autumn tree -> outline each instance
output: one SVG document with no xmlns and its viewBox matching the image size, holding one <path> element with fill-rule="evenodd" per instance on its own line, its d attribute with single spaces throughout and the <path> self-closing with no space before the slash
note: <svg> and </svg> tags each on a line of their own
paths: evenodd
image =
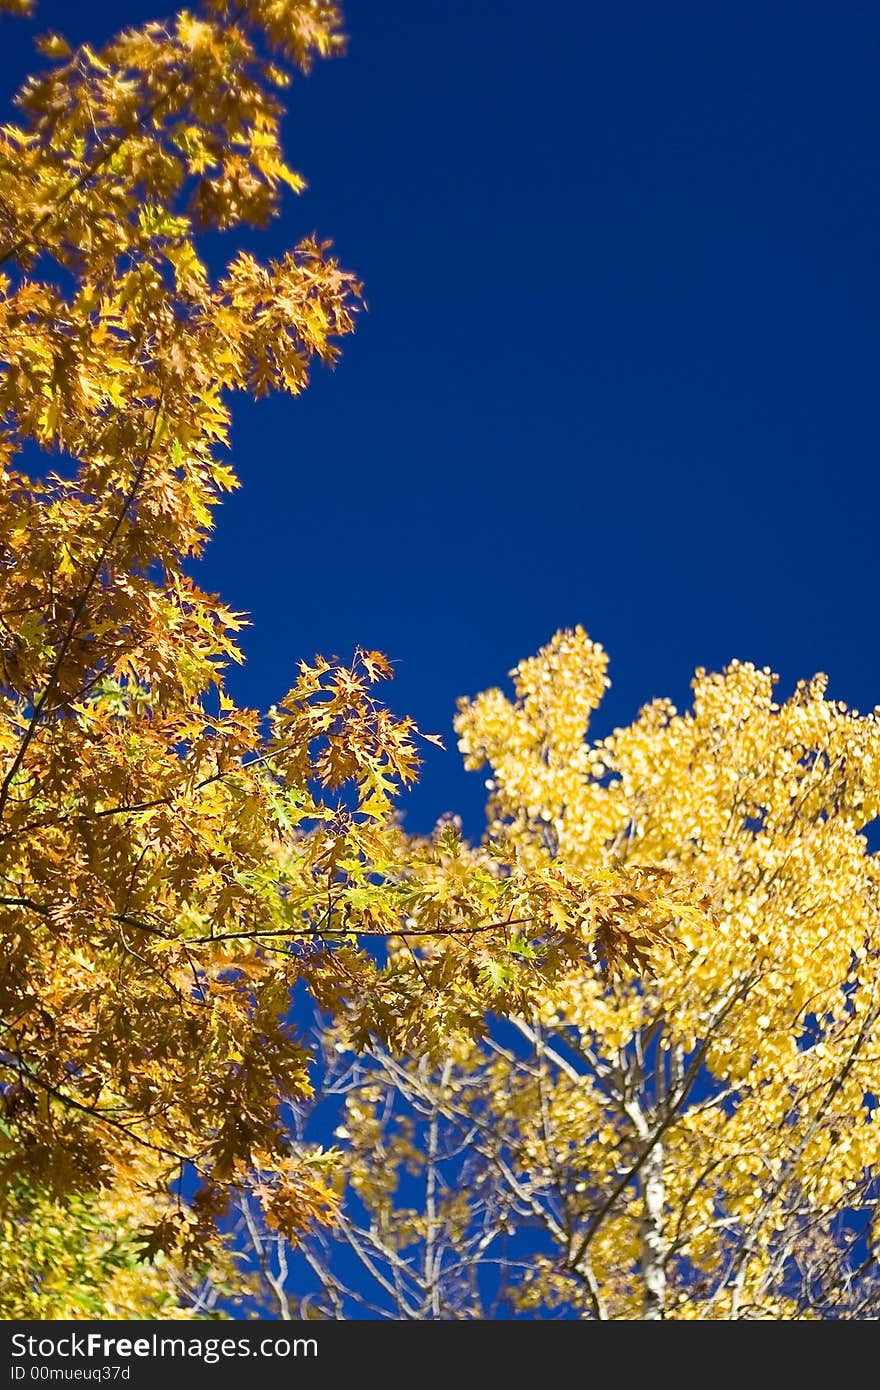
<svg viewBox="0 0 880 1390">
<path fill-rule="evenodd" d="M 200 234 L 262 225 L 277 212 L 281 191 L 304 187 L 279 144 L 283 93 L 291 78 L 342 47 L 339 9 L 327 0 L 203 0 L 167 20 L 125 30 L 99 50 L 51 34 L 38 41 L 45 67 L 18 95 L 20 120 L 3 128 L 0 149 L 0 917 L 4 948 L 0 988 L 0 1184 L 22 1183 L 51 1200 L 127 1186 L 153 1196 L 144 1252 L 196 1247 L 234 1196 L 247 1190 L 269 1223 L 290 1235 L 336 1208 L 335 1156 L 288 1144 L 288 1106 L 309 1096 L 309 1051 L 291 1017 L 291 997 L 299 984 L 330 1014 L 347 1007 L 355 1042 L 440 1051 L 449 1037 L 480 1032 L 487 1002 L 523 1009 L 535 983 L 522 946 L 553 924 L 546 975 L 600 955 L 610 964 L 639 964 L 670 939 L 681 913 L 696 912 L 694 889 L 657 868 L 579 871 L 468 852 L 453 833 L 416 843 L 399 832 L 394 798 L 416 775 L 419 736 L 411 720 L 392 717 L 374 691 L 392 670 L 381 653 L 306 662 L 267 717 L 235 705 L 223 682 L 243 619 L 191 579 L 222 494 L 238 484 L 225 448 L 233 393 L 303 392 L 315 363 L 332 364 L 361 302 L 358 283 L 313 236 L 267 264 L 241 249 L 213 270 L 200 249 Z"/>
<path fill-rule="evenodd" d="M 344 1108 L 339 1132 L 352 1176 L 334 1236 L 308 1243 L 292 1284 L 306 1307 L 325 1317 L 358 1316 L 365 1301 L 388 1317 L 488 1317 L 500 1305 L 508 1316 L 614 1319 L 857 1319 L 879 1313 L 877 1050 L 880 1011 L 880 871 L 864 833 L 877 816 L 880 793 L 880 720 L 827 699 L 824 676 L 802 682 L 786 700 L 777 700 L 772 673 L 736 662 L 720 674 L 696 673 L 692 708 L 680 714 L 665 699 L 649 703 L 632 724 L 594 742 L 588 725 L 606 687 L 606 655 L 579 630 L 562 634 L 516 670 L 513 700 L 496 688 L 461 706 L 457 723 L 467 764 L 490 772 L 488 845 L 535 868 L 560 864 L 584 874 L 636 861 L 699 877 L 714 887 L 717 931 L 695 931 L 682 920 L 679 949 L 648 974 L 612 978 L 578 966 L 479 1043 L 465 1043 L 435 1067 L 376 1048 L 370 1061 L 346 1055 L 335 1085 Z M 526 952 L 537 967 L 546 940 L 531 940 Z M 329 1039 L 331 1054 L 346 1041 L 337 1030 Z"/>
</svg>

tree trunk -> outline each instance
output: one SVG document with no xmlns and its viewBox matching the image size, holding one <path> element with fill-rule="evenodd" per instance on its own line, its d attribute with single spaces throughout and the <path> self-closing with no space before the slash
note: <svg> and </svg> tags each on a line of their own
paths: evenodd
<svg viewBox="0 0 880 1390">
<path fill-rule="evenodd" d="M 663 1233 L 663 1222 L 665 1191 L 663 1171 L 663 1147 L 661 1142 L 656 1142 L 641 1169 L 641 1193 L 643 1201 L 642 1234 L 643 1315 L 644 1320 L 662 1320 L 665 1316 L 666 1282 Z"/>
</svg>

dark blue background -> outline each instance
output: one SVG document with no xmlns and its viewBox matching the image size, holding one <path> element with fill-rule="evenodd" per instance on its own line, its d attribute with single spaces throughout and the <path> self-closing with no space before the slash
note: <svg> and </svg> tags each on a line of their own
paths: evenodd
<svg viewBox="0 0 880 1390">
<path fill-rule="evenodd" d="M 254 618 L 244 640 L 249 663 L 231 679 L 239 698 L 264 707 L 285 690 L 297 658 L 319 650 L 347 655 L 356 643 L 383 648 L 399 663 L 393 705 L 447 736 L 452 752 L 429 751 L 423 784 L 410 800 L 409 825 L 426 829 L 444 809 L 465 809 L 468 829 L 478 831 L 482 783 L 462 772 L 449 727 L 456 696 L 494 684 L 561 625 L 580 622 L 611 651 L 614 686 L 598 730 L 629 719 L 645 699 L 664 693 L 683 704 L 692 668 L 744 657 L 780 670 L 785 682 L 828 669 L 833 694 L 865 709 L 880 699 L 876 611 L 878 284 L 878 74 L 880 8 L 856 3 L 561 1 L 541 7 L 516 0 L 349 0 L 350 55 L 295 85 L 287 133 L 293 161 L 311 183 L 260 242 L 268 255 L 314 229 L 335 239 L 343 262 L 363 275 L 370 307 L 335 374 L 320 373 L 306 398 L 236 403 L 235 458 L 245 487 L 225 505 L 200 578 Z M 40 26 L 98 40 L 123 22 L 163 14 L 162 0 L 40 0 Z M 31 67 L 28 23 L 2 20 L 6 89 Z"/>
</svg>

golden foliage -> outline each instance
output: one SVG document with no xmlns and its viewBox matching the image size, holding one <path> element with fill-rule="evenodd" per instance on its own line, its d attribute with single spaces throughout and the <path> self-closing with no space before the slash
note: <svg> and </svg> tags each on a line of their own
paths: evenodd
<svg viewBox="0 0 880 1390">
<path fill-rule="evenodd" d="M 209 1315 L 218 1297 L 238 1292 L 239 1284 L 233 1259 L 221 1250 L 209 1271 L 200 1272 L 200 1283 L 210 1290 L 209 1302 L 199 1301 L 199 1289 L 163 1254 L 154 1261 L 145 1260 L 144 1230 L 155 1222 L 156 1206 L 170 1205 L 166 1195 L 151 1189 L 147 1173 L 141 1174 L 142 1183 L 91 1197 L 75 1195 L 60 1200 L 22 1184 L 4 1192 L 0 1232 L 0 1315 L 4 1319 L 187 1319 Z"/>
<path fill-rule="evenodd" d="M 468 1144 L 465 1187 L 447 1175 L 433 1239 L 497 1255 L 504 1232 L 523 1219 L 543 1230 L 548 1243 L 523 1276 L 511 1274 L 509 1292 L 532 1314 L 563 1308 L 594 1318 L 797 1318 L 874 1316 L 880 1304 L 874 1212 L 878 1191 L 877 1044 L 880 1015 L 880 870 L 863 834 L 880 809 L 880 718 L 828 700 L 823 676 L 802 683 L 781 702 L 771 672 L 736 662 L 720 674 L 695 674 L 693 709 L 680 713 L 662 699 L 645 707 L 633 724 L 592 742 L 588 725 L 607 683 L 605 654 L 579 629 L 563 633 L 515 671 L 515 698 L 494 689 L 461 706 L 457 724 L 468 765 L 491 768 L 488 843 L 538 871 L 591 876 L 637 863 L 711 884 L 717 929 L 683 913 L 677 919 L 678 950 L 656 960 L 653 973 L 610 977 L 579 967 L 564 973 L 514 1018 L 525 1047 L 463 1045 L 433 1074 L 383 1055 L 349 1096 L 344 1130 L 359 1199 L 390 1249 L 397 1229 L 424 1240 L 425 1214 L 397 1207 L 400 1173 L 425 1171 L 429 1153 L 406 1117 L 436 1115 L 443 1132 L 434 1149 L 449 1156 Z M 455 1290 L 440 1280 L 437 1307 L 449 1306 Z"/>
<path fill-rule="evenodd" d="M 251 1184 L 265 1196 L 270 1220 L 291 1234 L 335 1204 L 317 1154 L 290 1162 L 286 1105 L 310 1094 L 309 1056 L 289 1018 L 293 988 L 303 981 L 323 1008 L 352 1008 L 358 1037 L 437 1050 L 451 1032 L 480 1030 L 485 1007 L 521 1003 L 539 974 L 594 955 L 638 965 L 669 941 L 671 920 L 689 915 L 692 892 L 659 867 L 617 874 L 503 861 L 466 851 L 453 833 L 416 848 L 396 826 L 394 796 L 416 776 L 418 734 L 411 721 L 390 716 L 372 690 L 391 670 L 379 652 L 305 664 L 269 721 L 235 705 L 222 684 L 243 619 L 191 580 L 185 564 L 203 551 L 219 496 L 238 484 L 225 452 L 232 392 L 303 391 L 316 360 L 331 366 L 359 307 L 359 284 L 314 237 L 267 265 L 241 250 L 214 276 L 199 253 L 196 232 L 266 222 L 284 189 L 303 187 L 280 147 L 280 94 L 292 72 L 340 48 L 339 11 L 323 0 L 208 0 L 165 21 L 127 29 L 99 50 L 51 35 L 39 41 L 46 66 L 19 94 L 20 121 L 0 131 L 0 727 L 0 1026 L 5 1118 L 0 1129 L 0 1184 L 21 1180 L 57 1197 L 138 1182 L 136 1156 L 148 1150 L 169 1180 L 193 1168 L 201 1186 L 187 1221 L 156 1217 L 149 1249 L 193 1248 L 211 1232 L 231 1193 Z M 48 477 L 29 477 L 20 455 L 34 446 L 61 459 Z M 388 962 L 369 938 L 393 939 Z M 528 941 L 553 937 L 540 960 Z"/>
</svg>

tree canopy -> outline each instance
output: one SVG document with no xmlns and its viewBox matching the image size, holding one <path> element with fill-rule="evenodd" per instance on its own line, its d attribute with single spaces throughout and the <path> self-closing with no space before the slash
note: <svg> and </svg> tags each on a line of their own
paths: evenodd
<svg viewBox="0 0 880 1390">
<path fill-rule="evenodd" d="M 468 765 L 490 768 L 489 843 L 516 848 L 530 866 L 561 862 L 584 873 L 635 860 L 698 876 L 713 887 L 717 932 L 682 927 L 678 949 L 645 974 L 611 977 L 576 968 L 541 991 L 532 1006 L 485 1040 L 463 1044 L 436 1066 L 380 1050 L 340 1066 L 338 1032 L 331 1036 L 332 1088 L 344 1110 L 339 1134 L 352 1176 L 336 1235 L 363 1265 L 360 1281 L 344 1273 L 332 1240 L 317 1240 L 298 1285 L 326 1316 L 358 1316 L 359 1298 L 391 1317 L 488 1317 L 499 1306 L 524 1316 L 618 1319 L 859 1318 L 876 1316 L 880 1303 L 876 1217 L 878 1196 L 877 1041 L 880 1012 L 880 872 L 866 836 L 880 798 L 880 721 L 827 698 L 824 676 L 805 681 L 781 701 L 771 671 L 736 662 L 720 674 L 696 673 L 692 709 L 679 713 L 665 699 L 650 702 L 632 724 L 594 741 L 588 724 L 606 686 L 606 654 L 581 631 L 562 633 L 516 670 L 514 699 L 495 688 L 461 705 L 457 724 Z"/>
<path fill-rule="evenodd" d="M 353 1039 L 438 1055 L 453 1039 L 482 1033 L 487 1009 L 523 1009 L 537 981 L 572 968 L 637 969 L 669 946 L 685 920 L 706 921 L 700 887 L 657 864 L 581 867 L 468 849 L 449 825 L 427 840 L 402 835 L 394 799 L 416 776 L 420 734 L 410 719 L 392 716 L 375 694 L 392 669 L 381 652 L 305 661 L 267 714 L 237 706 L 224 683 L 243 618 L 192 580 L 222 495 L 238 483 L 226 449 L 233 393 L 302 392 L 316 363 L 332 365 L 362 303 L 359 283 L 314 236 L 266 264 L 242 248 L 212 268 L 200 236 L 264 225 L 285 191 L 304 187 L 281 147 L 282 93 L 291 80 L 343 46 L 339 8 L 322 0 L 205 0 L 164 20 L 125 30 L 99 50 L 52 34 L 38 40 L 44 67 L 18 94 L 19 120 L 0 136 L 0 846 L 1 1184 L 24 1184 L 53 1201 L 115 1187 L 153 1195 L 143 1250 L 196 1252 L 234 1196 L 250 1192 L 269 1224 L 290 1236 L 337 1208 L 336 1154 L 289 1145 L 290 1106 L 309 1097 L 311 1055 L 291 1006 L 300 987 L 329 1015 L 346 1015 Z"/>
</svg>

